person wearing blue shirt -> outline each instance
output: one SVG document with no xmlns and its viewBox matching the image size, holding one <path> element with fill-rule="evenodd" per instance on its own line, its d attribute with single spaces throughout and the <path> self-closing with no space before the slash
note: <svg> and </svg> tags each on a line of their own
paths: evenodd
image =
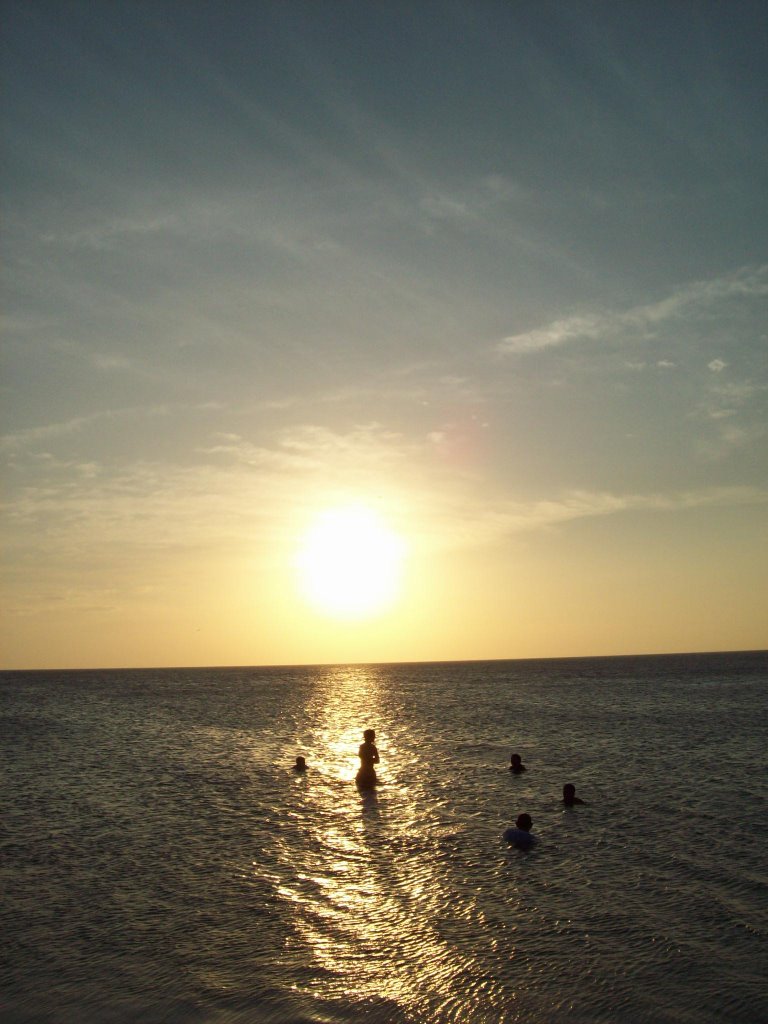
<svg viewBox="0 0 768 1024">
<path fill-rule="evenodd" d="M 508 828 L 503 834 L 502 838 L 517 849 L 526 850 L 531 848 L 537 840 L 531 833 L 532 821 L 530 814 L 522 813 L 516 818 L 516 826 Z"/>
</svg>

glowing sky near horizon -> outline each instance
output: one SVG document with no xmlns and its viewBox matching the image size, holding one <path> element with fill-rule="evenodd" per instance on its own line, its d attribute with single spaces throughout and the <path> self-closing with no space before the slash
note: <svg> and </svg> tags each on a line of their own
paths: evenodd
<svg viewBox="0 0 768 1024">
<path fill-rule="evenodd" d="M 4 466 L 2 667 L 245 664 L 521 657 L 768 647 L 768 286 L 766 9 L 763 4 L 242 2 L 65 3 L 11 0 L 3 5 L 2 352 L 1 450 Z M 315 523 L 363 506 L 407 554 L 396 588 L 373 562 L 385 595 L 367 616 L 338 615 L 347 597 L 295 573 Z"/>
</svg>

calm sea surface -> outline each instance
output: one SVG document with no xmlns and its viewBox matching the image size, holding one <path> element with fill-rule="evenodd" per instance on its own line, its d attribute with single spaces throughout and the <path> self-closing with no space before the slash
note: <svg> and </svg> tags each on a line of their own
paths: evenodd
<svg viewBox="0 0 768 1024">
<path fill-rule="evenodd" d="M 766 913 L 768 653 L 364 666 L 1 673 L 0 693 L 3 781 L 1 971 L 3 1019 L 8 1022 L 415 1022 L 759 1022 L 768 1020 Z M 376 728 L 382 786 L 372 795 L 360 795 L 353 783 L 361 734 L 365 727 Z M 539 844 L 529 853 L 508 849 L 499 837 L 520 811 L 531 813 Z M 588 804 L 567 811 L 559 801 L 563 783 L 571 781 Z M 521 752 L 529 771 L 513 777 L 507 768 L 511 751 Z M 291 771 L 299 752 L 310 764 L 305 777 Z"/>
</svg>

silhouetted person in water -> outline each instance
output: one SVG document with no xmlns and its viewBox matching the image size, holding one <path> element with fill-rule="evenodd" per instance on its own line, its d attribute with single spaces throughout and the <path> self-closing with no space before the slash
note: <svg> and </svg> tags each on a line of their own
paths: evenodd
<svg viewBox="0 0 768 1024">
<path fill-rule="evenodd" d="M 516 827 L 511 827 L 504 832 L 502 838 L 513 846 L 518 849 L 525 850 L 529 849 L 537 840 L 530 832 L 532 825 L 532 820 L 530 815 L 526 813 L 522 813 L 516 818 Z"/>
<path fill-rule="evenodd" d="M 563 788 L 563 802 L 566 807 L 572 807 L 578 804 L 583 804 L 586 802 L 576 796 L 575 784 L 565 784 Z"/>
<path fill-rule="evenodd" d="M 527 771 L 527 767 L 522 764 L 521 755 L 517 753 L 512 753 L 510 761 L 510 772 L 517 774 Z"/>
<path fill-rule="evenodd" d="M 374 742 L 375 738 L 375 730 L 369 729 L 363 732 L 364 741 L 359 748 L 360 768 L 356 776 L 356 783 L 362 788 L 371 788 L 377 784 L 377 777 L 374 765 L 378 764 L 380 760 L 378 752 Z"/>
<path fill-rule="evenodd" d="M 307 768 L 306 759 L 302 756 L 297 756 L 294 767 L 294 771 L 298 773 L 306 772 Z"/>
</svg>

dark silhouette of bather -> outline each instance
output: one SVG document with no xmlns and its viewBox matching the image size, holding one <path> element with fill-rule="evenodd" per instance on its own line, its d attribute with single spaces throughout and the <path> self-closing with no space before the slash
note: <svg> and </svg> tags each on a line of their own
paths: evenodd
<svg viewBox="0 0 768 1024">
<path fill-rule="evenodd" d="M 536 838 L 529 832 L 532 826 L 532 820 L 530 815 L 526 813 L 522 813 L 516 818 L 516 827 L 511 827 L 504 832 L 502 838 L 517 849 L 525 850 L 529 849 L 536 842 Z"/>
<path fill-rule="evenodd" d="M 380 762 L 379 754 L 374 742 L 375 738 L 375 730 L 369 728 L 363 732 L 364 741 L 359 748 L 360 767 L 355 780 L 360 789 L 369 789 L 375 786 L 378 781 L 374 766 Z"/>
<path fill-rule="evenodd" d="M 295 772 L 300 773 L 306 772 L 307 768 L 306 759 L 302 756 L 297 756 L 295 761 L 294 770 Z"/>
<path fill-rule="evenodd" d="M 575 795 L 576 791 L 575 785 L 569 783 L 563 786 L 563 802 L 566 807 L 572 807 L 578 804 L 583 804 L 586 802 Z"/>
<path fill-rule="evenodd" d="M 522 764 L 521 755 L 517 753 L 512 753 L 510 760 L 510 772 L 517 774 L 527 771 L 527 767 Z"/>
</svg>

